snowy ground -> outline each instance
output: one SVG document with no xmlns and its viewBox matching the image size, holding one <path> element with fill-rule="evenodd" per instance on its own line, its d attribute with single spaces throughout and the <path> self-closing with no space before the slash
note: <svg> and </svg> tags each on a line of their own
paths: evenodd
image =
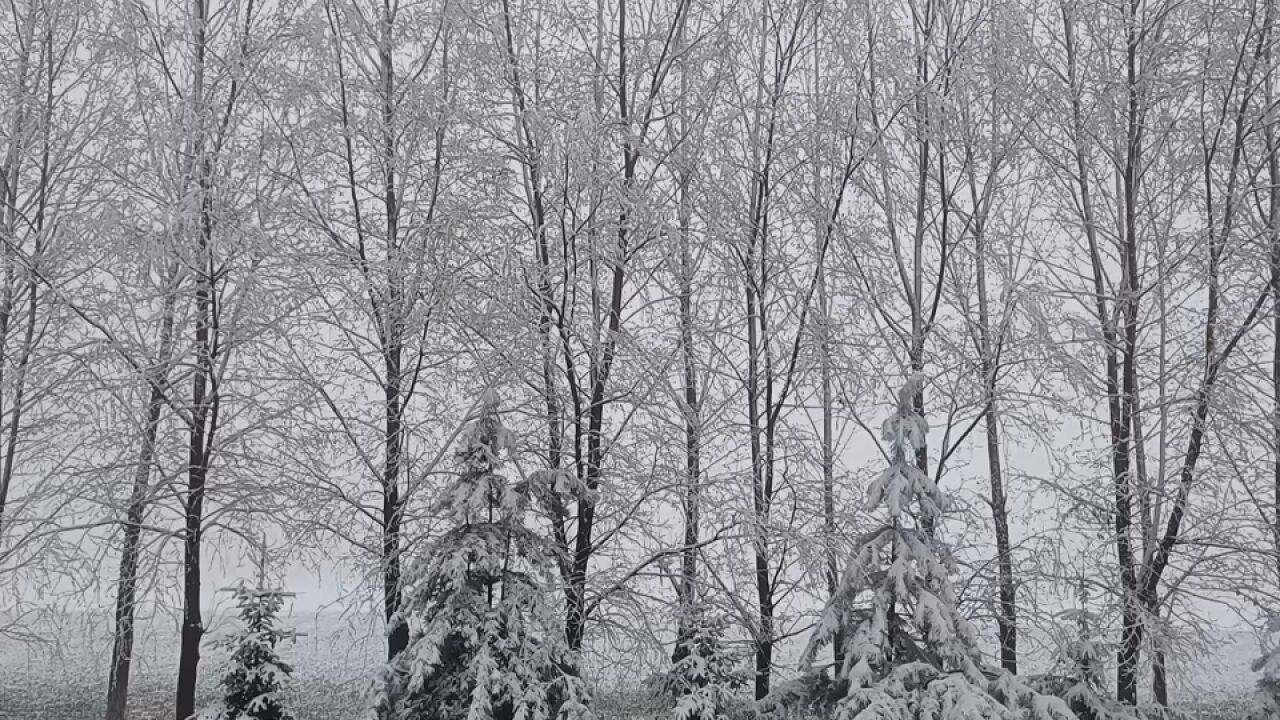
<svg viewBox="0 0 1280 720">
<path fill-rule="evenodd" d="M 21 646 L 0 639 L 0 720 L 101 720 L 110 652 L 110 623 L 104 618 L 67 620 L 56 640 L 46 644 Z M 291 617 L 290 624 L 303 635 L 285 652 L 295 667 L 295 680 L 291 688 L 291 703 L 299 720 L 353 720 L 364 703 L 363 692 L 368 688 L 368 669 L 377 665 L 382 649 L 376 631 L 366 627 L 355 627 L 337 614 Z M 165 627 L 167 621 L 148 624 L 138 643 L 131 692 L 131 717 L 135 720 L 171 720 L 177 650 L 177 630 Z M 225 654 L 215 647 L 207 647 L 201 663 L 201 706 L 218 696 L 216 684 Z M 214 622 L 209 635 L 217 638 L 227 627 L 222 622 Z"/>
<path fill-rule="evenodd" d="M 98 720 L 102 714 L 108 659 L 110 622 L 104 617 L 67 619 L 51 641 L 34 647 L 0 639 L 0 720 Z M 355 720 L 364 704 L 371 668 L 377 667 L 383 649 L 378 631 L 368 621 L 354 622 L 335 613 L 294 616 L 288 622 L 303 634 L 287 652 L 296 669 L 290 698 L 298 720 Z M 1223 637 L 1220 650 L 1199 664 L 1199 669 L 1177 678 L 1178 700 L 1186 707 L 1194 705 L 1206 720 L 1224 720 L 1230 717 L 1230 709 L 1248 696 L 1256 678 L 1248 667 L 1257 650 L 1252 637 L 1242 632 Z M 146 624 L 139 644 L 131 698 L 132 717 L 136 720 L 170 720 L 177 635 L 165 621 Z M 600 698 L 602 716 L 615 720 L 656 717 L 634 693 Z M 216 697 L 215 685 L 223 655 L 214 648 L 208 648 L 202 661 L 202 704 Z M 226 630 L 225 619 L 214 622 L 209 634 L 216 637 Z"/>
</svg>

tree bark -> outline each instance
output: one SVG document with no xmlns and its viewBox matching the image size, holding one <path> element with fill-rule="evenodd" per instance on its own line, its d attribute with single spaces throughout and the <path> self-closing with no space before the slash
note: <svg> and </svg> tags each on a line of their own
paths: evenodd
<svg viewBox="0 0 1280 720">
<path fill-rule="evenodd" d="M 1000 456 L 999 413 L 996 382 L 998 345 L 991 336 L 991 326 L 986 271 L 986 246 L 984 209 L 978 209 L 974 223 L 975 241 L 975 270 L 978 296 L 980 360 L 985 400 L 984 417 L 992 515 L 996 539 L 998 578 L 998 606 L 997 623 L 1002 668 L 1011 673 L 1017 674 L 1017 630 L 1016 589 L 1013 576 L 1011 546 L 1009 532 L 1007 502 Z"/>
<path fill-rule="evenodd" d="M 692 201 L 690 187 L 693 173 L 691 153 L 683 153 L 678 177 L 677 212 L 679 252 L 679 279 L 678 302 L 681 356 L 683 368 L 683 401 L 680 408 L 685 427 L 684 527 L 681 572 L 678 588 L 679 600 L 677 638 L 672 657 L 673 665 L 691 655 L 695 626 L 701 506 L 701 479 L 700 466 L 701 426 L 696 358 L 694 343 L 693 286 L 695 272 L 692 249 Z M 688 91 L 688 71 L 682 65 L 680 91 L 680 137 L 686 137 L 689 131 L 686 98 Z M 676 55 L 681 55 L 684 48 L 684 22 L 679 22 L 676 31 Z"/>
<path fill-rule="evenodd" d="M 685 461 L 684 530 L 679 598 L 679 625 L 673 662 L 677 662 L 691 654 L 689 644 L 692 639 L 696 597 L 701 508 L 700 445 L 700 418 L 695 351 L 693 345 L 692 285 L 693 271 L 689 235 L 689 225 L 686 175 L 682 180 L 680 231 L 681 235 L 680 251 L 681 273 L 679 303 L 684 392 L 682 410 L 685 420 Z"/>
<path fill-rule="evenodd" d="M 136 594 L 137 572 L 142 520 L 148 503 L 150 466 L 153 460 L 155 439 L 163 404 L 159 391 L 152 388 L 142 446 L 136 466 L 122 543 L 122 550 L 115 607 L 115 629 L 108 686 L 106 720 L 126 720 L 134 632 L 134 607 Z"/>
<path fill-rule="evenodd" d="M 126 720 L 133 643 L 137 576 L 142 524 L 150 498 L 150 473 L 155 457 L 155 445 L 164 405 L 164 388 L 167 381 L 174 325 L 174 306 L 176 302 L 176 287 L 166 287 L 161 320 L 162 324 L 157 365 L 154 372 L 148 372 L 147 384 L 150 388 L 143 434 L 135 467 L 123 536 L 115 606 L 115 628 L 109 677 L 105 720 Z M 175 264 L 171 269 L 171 280 L 177 277 L 178 268 Z"/>
<path fill-rule="evenodd" d="M 214 346 L 211 334 L 215 324 L 214 307 L 214 271 L 210 245 L 212 228 L 211 187 L 212 165 L 206 149 L 206 104 L 204 84 L 207 14 L 206 0 L 193 0 L 191 24 L 193 34 L 192 87 L 190 91 L 191 108 L 188 132 L 192 133 L 191 167 L 198 174 L 196 185 L 198 205 L 196 255 L 198 267 L 195 297 L 196 319 L 194 343 L 195 361 L 192 382 L 192 396 L 188 451 L 187 492 L 184 504 L 183 561 L 183 613 L 179 653 L 175 716 L 177 720 L 186 720 L 196 714 L 195 699 L 201 643 L 204 631 L 201 615 L 201 546 L 204 502 L 213 430 L 216 423 L 216 392 L 210 397 L 209 389 L 214 367 Z"/>
<path fill-rule="evenodd" d="M 1117 557 L 1120 566 L 1122 601 L 1121 643 L 1117 663 L 1117 700 L 1133 706 L 1137 701 L 1137 680 L 1143 631 L 1138 585 L 1131 546 L 1132 502 L 1131 431 L 1133 426 L 1134 404 L 1131 400 L 1137 391 L 1137 344 L 1139 297 L 1137 253 L 1137 210 L 1141 144 L 1140 90 L 1138 84 L 1138 52 L 1141 36 L 1138 26 L 1139 0 L 1130 0 L 1124 4 L 1126 14 L 1126 145 L 1121 179 L 1122 197 L 1121 257 L 1122 277 L 1118 298 L 1123 324 L 1121 339 L 1121 393 L 1118 397 L 1109 392 L 1109 402 L 1119 404 L 1119 413 L 1113 413 L 1113 460 Z"/>
<path fill-rule="evenodd" d="M 1122 373 L 1118 351 L 1128 359 L 1128 333 L 1123 339 L 1109 315 L 1104 262 L 1098 238 L 1098 223 L 1093 205 L 1087 147 L 1089 135 L 1086 129 L 1082 99 L 1083 91 L 1078 73 L 1079 64 L 1075 13 L 1071 3 L 1063 3 L 1060 9 L 1063 25 L 1075 168 L 1083 226 L 1089 250 L 1096 318 L 1101 333 L 1111 458 L 1115 545 L 1121 583 L 1122 635 L 1117 667 L 1117 697 L 1123 702 L 1136 703 L 1136 662 L 1139 617 L 1136 599 L 1136 581 L 1130 535 L 1131 513 L 1129 418 L 1124 400 L 1131 376 L 1128 372 Z M 1122 256 L 1122 277 L 1120 295 L 1116 300 L 1127 321 L 1131 315 L 1136 318 L 1136 298 L 1131 283 L 1128 260 Z M 1129 46 L 1130 100 L 1136 102 L 1134 78 L 1136 71 L 1136 38 L 1130 21 L 1128 30 Z M 1120 239 L 1122 247 L 1133 239 L 1127 232 L 1133 207 L 1127 206 Z M 1126 167 L 1134 161 L 1133 121 L 1131 117 L 1129 147 L 1125 156 Z M 1134 179 L 1126 168 L 1125 179 Z"/>
<path fill-rule="evenodd" d="M 383 506 L 381 519 L 383 533 L 382 546 L 384 607 L 384 616 L 388 629 L 387 659 L 388 663 L 406 649 L 409 641 L 408 627 L 398 615 L 401 602 L 401 567 L 400 544 L 402 517 L 402 503 L 399 492 L 399 478 L 402 462 L 403 410 L 401 399 L 401 349 L 396 342 L 385 350 L 384 367 L 386 374 L 384 389 L 385 431 L 384 441 L 385 453 L 382 481 Z"/>
<path fill-rule="evenodd" d="M 1169 703 L 1167 675 L 1166 668 L 1166 656 L 1163 638 L 1153 633 L 1151 639 L 1153 647 L 1152 654 L 1152 694 L 1156 704 L 1162 707 L 1168 707 Z M 1160 601 L 1156 594 L 1152 593 L 1144 598 L 1146 605 L 1148 619 L 1158 619 L 1160 611 Z"/>
<path fill-rule="evenodd" d="M 832 382 L 831 341 L 831 312 L 827 293 L 825 268 L 820 264 L 818 271 L 818 304 L 822 319 L 821 327 L 820 358 L 822 404 L 822 491 L 825 570 L 828 598 L 833 598 L 838 590 L 840 568 L 837 549 L 837 531 L 835 513 L 834 448 L 834 403 Z M 834 667 L 838 673 L 844 664 L 844 627 L 836 629 L 832 645 Z M 825 253 L 819 252 L 819 263 L 823 263 Z"/>
<path fill-rule="evenodd" d="M 382 546 L 384 613 L 388 629 L 387 660 L 391 661 L 408 647 L 409 627 L 399 615 L 401 600 L 401 544 L 403 505 L 399 487 L 403 467 L 404 405 L 403 335 L 406 310 L 399 258 L 399 211 L 396 178 L 395 77 L 392 53 L 394 15 L 391 0 L 383 0 L 378 53 L 382 96 L 382 129 L 383 197 L 386 229 L 387 285 L 381 323 L 384 367 L 384 407 L 385 425 L 382 485 Z"/>
<path fill-rule="evenodd" d="M 752 469 L 753 509 L 754 514 L 753 543 L 755 575 L 758 609 L 755 643 L 755 700 L 761 700 L 769 694 L 773 644 L 773 596 L 770 576 L 768 522 L 769 497 L 765 487 L 764 466 L 761 438 L 762 433 L 759 391 L 760 374 L 759 359 L 758 301 L 753 274 L 748 280 L 746 294 L 748 325 L 748 365 L 747 384 L 748 420 Z M 749 267 L 754 265 L 754 243 L 748 250 L 747 262 Z"/>
<path fill-rule="evenodd" d="M 192 382 L 192 409 L 188 453 L 188 485 L 184 508 L 184 543 L 183 620 L 180 647 L 176 711 L 178 720 L 185 720 L 195 713 L 195 697 L 201 641 L 204 633 L 200 609 L 202 580 L 201 549 L 203 529 L 203 511 L 213 438 L 217 421 L 217 391 L 213 381 L 215 345 L 212 335 L 216 325 L 216 317 L 213 311 L 213 267 L 207 266 L 199 275 L 196 293 L 196 317 L 195 340 L 196 365 Z M 207 204 L 201 214 L 200 255 L 208 255 L 210 223 Z M 201 192 L 209 191 L 206 183 Z"/>
</svg>

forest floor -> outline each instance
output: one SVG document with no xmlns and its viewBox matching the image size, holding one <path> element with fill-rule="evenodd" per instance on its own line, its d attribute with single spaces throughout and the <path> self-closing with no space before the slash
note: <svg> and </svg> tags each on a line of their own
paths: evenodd
<svg viewBox="0 0 1280 720">
<path fill-rule="evenodd" d="M 36 645 L 20 645 L 0 639 L 0 720 L 100 720 L 104 707 L 110 624 L 97 618 L 65 624 L 52 640 Z M 289 689 L 289 704 L 298 720 L 358 720 L 368 705 L 370 669 L 381 660 L 381 638 L 374 627 L 329 613 L 294 618 L 290 623 L 302 634 L 285 653 L 296 670 Z M 1183 688 L 1180 707 L 1201 720 L 1234 720 L 1252 691 L 1255 676 L 1248 667 L 1256 652 L 1251 637 L 1226 638 L 1213 657 L 1203 659 L 1174 686 Z M 171 720 L 176 632 L 152 629 L 139 637 L 129 706 L 133 720 Z M 639 692 L 601 692 L 597 698 L 598 709 L 605 720 L 649 720 L 660 717 L 661 709 Z M 225 653 L 210 642 L 202 657 L 199 702 L 202 707 L 216 699 Z M 228 627 L 215 619 L 208 636 L 218 638 Z M 151 628 L 165 626 L 164 621 L 149 624 Z"/>
</svg>

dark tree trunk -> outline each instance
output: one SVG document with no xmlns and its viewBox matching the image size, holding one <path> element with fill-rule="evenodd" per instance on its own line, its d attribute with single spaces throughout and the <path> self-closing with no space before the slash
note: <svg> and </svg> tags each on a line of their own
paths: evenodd
<svg viewBox="0 0 1280 720">
<path fill-rule="evenodd" d="M 582 649 L 586 620 L 586 583 L 590 560 L 594 551 L 593 536 L 595 513 L 594 495 L 599 486 L 604 460 L 603 428 L 604 414 L 609 403 L 606 392 L 620 328 L 625 276 L 624 260 L 619 258 L 612 274 L 607 336 L 603 353 L 593 375 L 588 413 L 587 446 L 584 491 L 578 499 L 578 518 L 567 598 L 566 638 L 570 648 L 576 651 Z M 625 253 L 626 233 L 626 213 L 619 220 L 619 249 Z M 628 150 L 628 178 L 634 170 L 634 157 Z"/>
<path fill-rule="evenodd" d="M 1122 181 L 1123 197 L 1122 281 L 1119 300 L 1123 314 L 1122 377 L 1123 395 L 1109 398 L 1120 405 L 1118 426 L 1113 426 L 1113 461 L 1115 488 L 1115 527 L 1122 588 L 1122 628 L 1117 667 L 1117 699 L 1132 706 L 1137 703 L 1137 681 L 1143 632 L 1134 562 L 1130 545 L 1132 486 L 1130 453 L 1133 398 L 1137 390 L 1137 349 L 1139 286 L 1137 255 L 1137 207 L 1140 176 L 1141 126 L 1140 90 L 1138 86 L 1138 50 L 1141 37 L 1138 21 L 1139 0 L 1126 1 L 1127 142 Z"/>
<path fill-rule="evenodd" d="M 1008 527 L 1006 498 L 1002 480 L 999 456 L 998 419 L 993 408 L 988 408 L 987 419 L 988 429 L 987 436 L 989 464 L 991 479 L 991 492 L 992 512 L 995 523 L 998 563 L 999 605 L 998 624 L 1001 664 L 1004 669 L 1016 675 L 1018 665 L 1016 591 L 1012 566 L 1011 546 Z"/>
<path fill-rule="evenodd" d="M 1136 318 L 1136 299 L 1133 295 L 1127 257 L 1122 258 L 1123 268 L 1120 295 L 1116 302 L 1123 309 L 1126 323 L 1125 345 L 1121 348 L 1121 336 L 1110 317 L 1105 266 L 1097 235 L 1098 224 L 1093 206 L 1089 172 L 1087 143 L 1089 135 L 1086 129 L 1078 67 L 1074 9 L 1067 3 L 1061 7 L 1067 63 L 1067 82 L 1070 95 L 1075 170 L 1084 230 L 1089 250 L 1096 318 L 1103 337 L 1102 350 L 1105 373 L 1114 503 L 1115 546 L 1121 581 L 1122 635 L 1117 668 L 1117 697 L 1126 702 L 1136 702 L 1136 640 L 1140 640 L 1139 620 L 1136 596 L 1136 578 L 1130 541 L 1131 513 L 1131 494 L 1129 475 L 1129 422 L 1122 393 L 1121 363 L 1117 356 L 1117 349 L 1128 356 L 1128 320 L 1131 315 Z M 1130 32 L 1130 75 L 1135 72 L 1136 37 Z M 1125 207 L 1125 229 L 1132 227 L 1132 207 Z M 1126 163 L 1133 163 L 1136 149 L 1131 137 Z M 1132 189 L 1133 175 L 1126 169 L 1126 198 Z M 1122 244 L 1133 240 L 1126 231 L 1121 238 Z M 1125 372 L 1124 386 L 1129 384 L 1130 376 Z M 1137 98 L 1130 83 L 1131 101 Z"/>
<path fill-rule="evenodd" d="M 825 270 L 820 263 L 817 281 L 819 310 L 822 318 L 820 331 L 821 340 L 822 444 L 822 487 L 824 546 L 828 598 L 834 598 L 840 583 L 840 568 L 836 544 L 837 531 L 835 513 L 834 460 L 834 434 L 833 421 L 834 403 L 832 383 L 831 344 L 831 314 L 827 295 Z M 836 630 L 832 645 L 834 673 L 839 674 L 844 662 L 845 634 L 843 625 Z M 823 262 L 825 254 L 822 247 L 819 252 L 819 263 Z"/>
<path fill-rule="evenodd" d="M 998 579 L 998 610 L 997 619 L 1001 664 L 1004 669 L 1013 674 L 1017 674 L 1017 644 L 1016 591 L 1013 575 L 1006 494 L 1000 453 L 999 410 L 996 393 L 997 350 L 991 332 L 986 280 L 984 221 L 980 216 L 975 225 L 976 251 L 976 278 L 978 286 L 979 334 L 981 361 L 986 402 L 984 418 L 989 475 L 991 508 L 996 540 Z"/>
<path fill-rule="evenodd" d="M 383 535 L 382 551 L 383 569 L 384 615 L 388 628 L 387 661 L 391 661 L 409 645 L 408 625 L 398 615 L 401 602 L 401 566 L 400 547 L 402 503 L 399 493 L 399 478 L 402 461 L 403 409 L 401 403 L 401 353 L 398 347 L 388 350 L 385 360 L 386 379 L 385 394 L 385 456 L 382 481 L 383 504 L 382 513 Z"/>
<path fill-rule="evenodd" d="M 768 515 L 770 498 L 766 486 L 766 463 L 761 436 L 764 431 L 760 401 L 761 301 L 757 294 L 756 269 L 756 238 L 753 230 L 744 268 L 747 272 L 746 295 L 748 362 L 746 397 L 748 405 L 748 421 L 752 474 L 754 574 L 757 598 L 757 626 L 755 630 L 755 700 L 760 700 L 769 694 L 772 665 L 773 635 L 773 598 L 769 558 Z"/>
<path fill-rule="evenodd" d="M 1097 235 L 1098 222 L 1095 217 L 1088 169 L 1087 132 L 1085 125 L 1081 86 L 1078 76 L 1077 44 L 1075 38 L 1075 17 L 1073 7 L 1065 3 L 1061 8 L 1067 63 L 1067 82 L 1070 95 L 1075 168 L 1084 230 L 1089 249 L 1096 318 L 1103 337 L 1102 350 L 1105 372 L 1114 500 L 1114 516 L 1115 542 L 1121 582 L 1122 622 L 1122 644 L 1118 654 L 1117 695 L 1123 702 L 1129 697 L 1136 701 L 1136 657 L 1129 657 L 1138 620 L 1135 593 L 1136 587 L 1129 533 L 1131 501 L 1129 482 L 1129 419 L 1121 408 L 1128 404 L 1123 402 L 1120 363 L 1115 353 L 1120 346 L 1119 334 L 1109 315 L 1104 264 Z M 1118 305 L 1127 306 L 1132 300 L 1126 259 Z M 1130 42 L 1131 72 L 1135 49 Z M 1125 306 L 1126 320 L 1131 309 Z"/>
<path fill-rule="evenodd" d="M 679 265 L 679 304 L 680 344 L 683 373 L 684 396 L 681 408 L 685 426 L 684 530 L 681 575 L 678 587 L 679 613 L 676 641 L 672 657 L 672 663 L 678 663 L 690 655 L 694 629 L 693 624 L 697 599 L 698 547 L 700 528 L 701 491 L 700 480 L 700 412 L 698 395 L 696 357 L 693 341 L 694 318 L 692 305 L 694 273 L 691 232 L 691 204 L 689 189 L 692 173 L 691 164 L 687 156 L 680 171 L 678 187 Z M 680 22 L 677 28 L 677 53 L 683 48 L 684 23 Z M 681 70 L 681 101 L 688 91 L 687 72 Z M 682 136 L 687 134 L 687 119 L 681 115 Z"/>
<path fill-rule="evenodd" d="M 149 500 L 151 467 L 154 461 L 156 440 L 164 402 L 164 388 L 174 322 L 175 288 L 168 288 L 169 294 L 164 301 L 159 357 L 159 372 L 148 374 L 150 390 L 143 435 L 133 479 L 123 536 L 115 608 L 115 628 L 108 685 L 106 720 L 122 720 L 126 719 L 133 643 L 138 561 L 141 537 L 141 525 Z"/>
<path fill-rule="evenodd" d="M 399 260 L 399 208 L 396 177 L 397 161 L 395 83 L 393 59 L 393 11 L 390 0 L 383 0 L 380 20 L 379 73 L 382 84 L 382 126 L 383 198 L 386 228 L 387 286 L 381 314 L 381 338 L 385 375 L 384 381 L 385 453 L 382 479 L 382 548 L 384 615 L 388 626 L 387 659 L 391 661 L 408 647 L 410 630 L 399 614 L 402 594 L 401 559 L 403 502 L 399 489 L 400 476 L 404 468 L 403 448 L 404 430 L 404 373 L 403 362 L 406 303 Z"/>
<path fill-rule="evenodd" d="M 1155 702 L 1161 707 L 1168 707 L 1169 703 L 1166 663 L 1166 655 L 1163 640 L 1160 636 L 1153 634 L 1151 638 L 1153 642 L 1152 665 L 1152 692 Z M 1145 598 L 1149 618 L 1158 618 L 1160 601 L 1154 593 Z"/>
<path fill-rule="evenodd" d="M 148 484 L 150 458 L 139 460 L 125 526 L 115 609 L 115 630 L 109 678 L 106 714 L 106 720 L 125 720 L 126 715 L 134 632 L 134 607 L 136 592 L 136 577 L 142 521 Z M 154 433 L 148 426 L 150 440 L 144 439 L 144 455 L 149 442 L 154 442 Z M 151 415 L 158 421 L 159 415 L 158 411 Z M 158 410 L 158 404 L 151 407 Z"/>
<path fill-rule="evenodd" d="M 1168 693 L 1165 652 L 1162 648 L 1154 650 L 1153 665 L 1153 680 L 1152 689 L 1155 700 L 1158 705 L 1162 707 L 1168 707 L 1169 704 Z"/>
<path fill-rule="evenodd" d="M 196 249 L 197 281 L 195 300 L 196 320 L 194 343 L 195 365 L 192 381 L 192 396 L 188 453 L 188 486 L 184 504 L 183 563 L 183 612 L 180 643 L 175 711 L 176 720 L 186 720 L 195 714 L 195 696 L 203 632 L 201 613 L 201 548 L 204 502 L 213 430 L 216 423 L 216 395 L 210 398 L 209 390 L 214 368 L 214 348 L 211 333 L 215 324 L 213 283 L 215 278 L 210 245 L 212 238 L 212 162 L 207 152 L 204 123 L 207 113 L 204 84 L 207 14 L 206 0 L 192 0 L 193 84 L 190 94 L 190 103 L 197 137 L 192 138 L 192 168 L 196 174 L 199 208 Z"/>
<path fill-rule="evenodd" d="M 195 695 L 200 657 L 200 646 L 204 631 L 201 616 L 201 545 L 203 525 L 203 507 L 209 463 L 209 450 L 216 413 L 211 412 L 211 399 L 207 394 L 213 363 L 210 335 L 211 273 L 201 276 L 196 298 L 197 310 L 196 341 L 197 367 L 193 381 L 192 408 L 188 458 L 188 485 L 185 505 L 184 544 L 183 615 L 180 646 L 176 708 L 176 720 L 185 720 L 195 713 Z"/>
<path fill-rule="evenodd" d="M 635 122 L 629 98 L 627 35 L 628 16 L 626 2 L 618 5 L 618 17 L 616 29 L 618 68 L 616 87 L 620 123 L 627 131 L 622 147 L 621 207 L 616 218 L 616 259 L 613 264 L 610 281 L 607 326 L 603 348 L 597 357 L 593 352 L 589 372 L 590 381 L 587 410 L 586 459 L 582 493 L 578 496 L 578 522 L 575 535 L 569 585 L 567 589 L 566 638 L 571 649 L 581 650 L 587 620 L 586 583 L 590 562 L 595 550 L 594 542 L 595 496 L 601 480 L 606 449 L 603 434 L 604 416 L 611 401 L 608 388 L 620 334 L 632 220 L 631 203 L 641 151 L 635 144 L 631 134 Z"/>
</svg>

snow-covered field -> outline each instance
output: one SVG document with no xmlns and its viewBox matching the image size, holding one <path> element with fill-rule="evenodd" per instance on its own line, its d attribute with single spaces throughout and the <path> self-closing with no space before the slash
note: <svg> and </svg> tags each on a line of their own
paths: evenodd
<svg viewBox="0 0 1280 720">
<path fill-rule="evenodd" d="M 48 641 L 40 644 L 19 644 L 0 639 L 0 720 L 98 720 L 102 717 L 110 652 L 110 619 L 95 617 L 68 618 Z M 301 635 L 285 652 L 296 671 L 290 690 L 291 702 L 299 720 L 353 720 L 364 703 L 363 695 L 369 686 L 370 669 L 376 667 L 383 649 L 376 629 L 333 613 L 294 616 L 287 621 Z M 177 651 L 177 631 L 169 619 L 158 619 L 141 627 L 131 685 L 131 717 L 137 720 L 167 720 L 171 719 Z M 200 703 L 204 705 L 217 697 L 217 682 L 226 653 L 209 642 L 202 658 Z M 208 634 L 211 641 L 227 631 L 226 619 L 214 621 Z"/>
<path fill-rule="evenodd" d="M 38 644 L 20 644 L 0 639 L 0 720 L 98 720 L 102 715 L 110 647 L 110 619 L 103 616 L 79 616 L 63 620 L 58 628 L 48 628 L 48 641 Z M 289 693 L 298 720 L 354 720 L 366 704 L 366 694 L 383 650 L 382 641 L 370 617 L 345 618 L 336 612 L 294 615 L 287 622 L 302 634 L 286 652 L 296 671 Z M 1257 651 L 1251 634 L 1233 633 L 1222 637 L 1218 651 L 1197 663 L 1197 668 L 1176 671 L 1177 699 L 1184 708 L 1198 710 L 1206 720 L 1226 720 L 1252 690 L 1256 677 L 1248 668 Z M 167 618 L 146 623 L 141 627 L 131 693 L 131 716 L 137 720 L 170 720 L 177 646 L 176 629 Z M 601 715 L 612 720 L 654 717 L 641 696 L 625 693 L 600 698 Z M 202 705 L 217 698 L 216 684 L 225 655 L 210 643 L 202 660 Z M 217 618 L 210 627 L 210 638 L 217 638 L 228 629 L 226 618 Z"/>
</svg>

